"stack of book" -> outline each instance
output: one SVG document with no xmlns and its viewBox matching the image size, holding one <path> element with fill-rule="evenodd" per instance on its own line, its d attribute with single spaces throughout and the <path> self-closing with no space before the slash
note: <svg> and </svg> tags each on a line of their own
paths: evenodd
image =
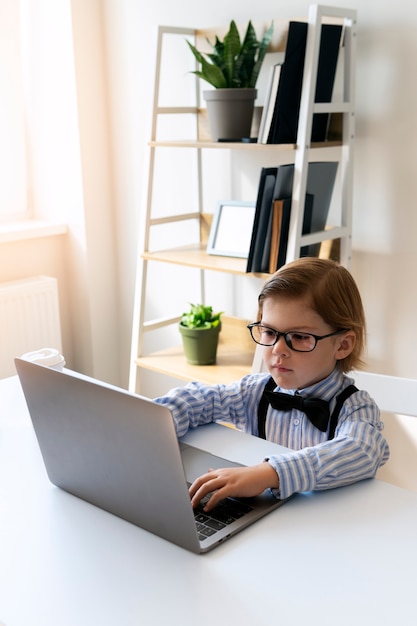
<svg viewBox="0 0 417 626">
<path fill-rule="evenodd" d="M 290 220 L 294 165 L 289 164 L 276 167 L 262 168 L 258 188 L 254 220 L 246 271 L 258 273 L 273 273 L 286 262 L 288 237 Z M 325 229 L 338 166 L 338 162 L 331 161 L 327 162 L 311 162 L 308 166 L 308 170 L 303 222 L 303 234 L 322 231 Z M 320 244 L 301 247 L 300 256 L 318 256 Z"/>
<path fill-rule="evenodd" d="M 268 144 L 281 143 L 296 143 L 304 66 L 308 23 L 291 21 L 289 27 L 284 62 L 274 65 L 270 70 L 264 106 L 258 136 L 258 143 Z M 315 98 L 315 102 L 330 102 L 332 98 L 342 31 L 342 25 L 322 24 L 321 31 Z M 313 116 L 311 141 L 318 142 L 326 140 L 329 122 L 329 114 L 321 113 Z"/>
</svg>

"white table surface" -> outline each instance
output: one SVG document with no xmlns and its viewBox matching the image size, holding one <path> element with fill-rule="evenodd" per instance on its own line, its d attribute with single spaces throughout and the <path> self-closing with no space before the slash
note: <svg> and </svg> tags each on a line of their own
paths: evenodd
<svg viewBox="0 0 417 626">
<path fill-rule="evenodd" d="M 51 485 L 47 478 L 17 377 L 0 380 L 0 623 L 11 626 L 157 626 L 165 624 L 262 626 L 266 624 L 344 626 L 381 625 L 415 626 L 417 622 L 417 495 L 376 480 L 367 481 L 347 488 L 307 495 L 298 495 L 284 506 L 206 555 L 195 555 L 78 499 Z M 244 463 L 255 462 L 273 451 L 274 445 L 216 425 L 190 433 L 191 440 L 204 439 L 206 449 L 218 454 L 227 454 Z"/>
</svg>

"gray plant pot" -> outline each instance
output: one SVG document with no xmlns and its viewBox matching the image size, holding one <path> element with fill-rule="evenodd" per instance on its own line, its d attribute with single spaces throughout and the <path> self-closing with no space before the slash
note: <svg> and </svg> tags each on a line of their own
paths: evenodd
<svg viewBox="0 0 417 626">
<path fill-rule="evenodd" d="M 207 104 L 207 111 L 211 136 L 213 141 L 225 140 L 229 139 L 233 140 L 237 140 L 250 137 L 254 106 L 257 94 L 257 90 L 253 88 L 228 88 L 224 89 L 216 89 L 202 92 Z"/>
</svg>

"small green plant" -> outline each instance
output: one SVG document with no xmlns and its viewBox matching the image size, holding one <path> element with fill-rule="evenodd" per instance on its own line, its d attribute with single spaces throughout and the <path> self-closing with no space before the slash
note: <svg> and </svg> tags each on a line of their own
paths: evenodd
<svg viewBox="0 0 417 626">
<path fill-rule="evenodd" d="M 181 325 L 190 328 L 208 328 L 217 327 L 220 323 L 222 312 L 217 313 L 213 313 L 213 309 L 212 306 L 208 306 L 201 304 L 190 304 L 190 310 L 182 314 L 181 321 L 180 320 Z"/>
<path fill-rule="evenodd" d="M 228 32 L 222 41 L 216 36 L 214 45 L 207 39 L 212 49 L 212 53 L 201 53 L 187 39 L 187 43 L 196 59 L 201 65 L 201 69 L 193 73 L 216 88 L 254 88 L 269 44 L 271 40 L 273 31 L 273 22 L 260 41 L 257 40 L 257 36 L 251 21 L 249 22 L 242 42 L 236 24 L 232 19 Z"/>
</svg>

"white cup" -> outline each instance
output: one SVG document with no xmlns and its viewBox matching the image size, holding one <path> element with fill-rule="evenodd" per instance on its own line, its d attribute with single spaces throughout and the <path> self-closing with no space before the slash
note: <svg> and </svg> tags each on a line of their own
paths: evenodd
<svg viewBox="0 0 417 626">
<path fill-rule="evenodd" d="M 62 371 L 65 365 L 65 360 L 62 354 L 57 349 L 51 348 L 45 348 L 30 352 L 24 354 L 21 358 L 31 362 L 39 364 L 50 367 L 54 369 Z"/>
</svg>

